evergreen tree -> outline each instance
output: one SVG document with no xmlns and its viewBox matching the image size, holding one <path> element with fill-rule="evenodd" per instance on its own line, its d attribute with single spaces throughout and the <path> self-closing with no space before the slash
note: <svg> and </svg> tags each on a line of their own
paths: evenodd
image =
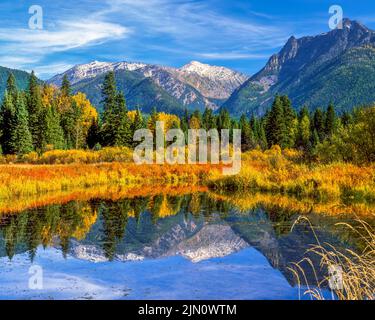
<svg viewBox="0 0 375 320">
<path fill-rule="evenodd" d="M 68 79 L 67 75 L 65 74 L 63 78 L 61 88 L 61 92 L 63 96 L 67 97 L 71 96 L 71 85 L 69 80 Z"/>
<path fill-rule="evenodd" d="M 213 129 L 216 128 L 216 120 L 214 115 L 212 109 L 206 108 L 203 114 L 202 120 L 203 124 L 203 127 L 207 130 Z"/>
<path fill-rule="evenodd" d="M 343 126 L 347 126 L 352 122 L 353 118 L 351 114 L 346 111 L 345 110 L 341 117 L 341 122 Z"/>
<path fill-rule="evenodd" d="M 96 145 L 101 143 L 100 138 L 100 130 L 99 123 L 97 119 L 93 119 L 89 129 L 88 132 L 86 144 L 91 149 L 93 149 Z"/>
<path fill-rule="evenodd" d="M 240 117 L 239 127 L 241 130 L 241 134 L 242 150 L 245 151 L 249 150 L 254 147 L 254 134 L 249 122 L 244 114 Z"/>
<path fill-rule="evenodd" d="M 227 109 L 225 108 L 221 108 L 218 116 L 217 123 L 218 131 L 219 129 L 219 134 L 222 129 L 231 129 L 231 122 L 230 115 Z"/>
<path fill-rule="evenodd" d="M 311 140 L 311 133 L 310 116 L 307 107 L 304 107 L 301 111 L 299 115 L 299 121 L 297 139 L 297 146 L 301 148 L 306 151 L 311 147 L 310 138 Z"/>
<path fill-rule="evenodd" d="M 2 152 L 5 154 L 9 154 L 13 152 L 12 148 L 11 141 L 15 120 L 15 107 L 13 103 L 13 100 L 10 94 L 6 90 L 4 97 L 1 109 L 1 117 L 0 115 L 1 123 L 1 127 L 2 131 L 1 140 Z"/>
<path fill-rule="evenodd" d="M 318 133 L 316 129 L 313 129 L 313 133 L 311 137 L 311 145 L 312 147 L 316 147 L 320 142 L 319 134 Z"/>
<path fill-rule="evenodd" d="M 18 89 L 16 84 L 16 80 L 13 74 L 14 73 L 9 73 L 8 80 L 7 78 L 6 90 L 12 99 L 13 103 L 15 103 L 17 99 L 18 93 Z"/>
<path fill-rule="evenodd" d="M 131 132 L 130 121 L 127 114 L 127 110 L 125 98 L 123 93 L 117 93 L 116 100 L 115 121 L 114 126 L 115 124 L 115 137 L 114 146 L 132 146 L 132 138 Z"/>
<path fill-rule="evenodd" d="M 327 109 L 325 123 L 325 132 L 327 137 L 331 137 L 335 131 L 336 117 L 334 106 L 332 103 L 330 103 Z"/>
<path fill-rule="evenodd" d="M 38 84 L 38 80 L 35 75 L 34 70 L 30 77 L 28 90 L 27 97 L 27 109 L 29 116 L 29 126 L 32 137 L 33 143 L 35 149 L 40 151 L 44 148 L 45 140 L 43 129 L 43 115 L 42 117 L 43 108 L 40 87 Z"/>
<path fill-rule="evenodd" d="M 156 107 L 153 107 L 152 110 L 151 114 L 148 120 L 148 128 L 155 134 L 156 127 L 156 123 L 158 120 L 158 113 Z"/>
<path fill-rule="evenodd" d="M 105 77 L 102 91 L 104 106 L 102 129 L 102 140 L 104 145 L 115 146 L 130 146 L 132 142 L 130 123 L 127 113 L 127 109 L 124 94 L 117 91 L 114 72 L 109 72 Z"/>
<path fill-rule="evenodd" d="M 47 106 L 44 111 L 45 129 L 45 143 L 49 145 L 53 146 L 54 149 L 64 149 L 65 147 L 64 132 L 61 126 L 60 121 L 60 114 L 55 106 Z"/>
<path fill-rule="evenodd" d="M 280 96 L 276 96 L 271 109 L 267 117 L 266 124 L 266 133 L 268 145 L 270 148 L 274 145 L 278 145 L 283 148 L 285 139 L 285 134 L 286 128 L 285 130 L 284 113 L 284 107 Z"/>
<path fill-rule="evenodd" d="M 198 110 L 196 110 L 194 111 L 192 116 L 196 118 L 198 121 L 201 128 L 203 125 L 203 118 L 201 112 Z"/>
<path fill-rule="evenodd" d="M 297 126 L 296 115 L 291 103 L 290 99 L 286 96 L 281 96 L 280 99 L 283 106 L 283 131 L 284 129 L 283 136 L 283 140 L 281 144 L 282 147 L 286 148 L 290 148 L 294 147 L 296 140 Z"/>
<path fill-rule="evenodd" d="M 139 109 L 137 109 L 134 121 L 131 125 L 131 137 L 134 137 L 134 133 L 138 130 L 145 128 L 145 122 L 143 117 L 142 114 Z M 132 146 L 134 147 L 138 145 L 138 142 L 134 141 L 132 141 Z"/>
<path fill-rule="evenodd" d="M 116 133 L 118 128 L 115 127 L 116 119 L 117 95 L 115 76 L 114 72 L 110 72 L 106 74 L 104 81 L 102 92 L 104 108 L 102 123 L 102 129 L 101 131 L 103 144 L 110 146 L 116 144 Z"/>
<path fill-rule="evenodd" d="M 22 93 L 18 93 L 16 103 L 14 122 L 13 127 L 11 131 L 11 136 L 10 140 L 11 152 L 18 155 L 22 155 L 31 152 L 33 149 L 32 138 L 31 134 L 29 130 L 28 121 L 28 114 L 26 106 L 25 99 Z"/>
<path fill-rule="evenodd" d="M 185 138 L 185 143 L 189 142 L 188 141 L 188 135 L 189 123 L 190 119 L 189 118 L 189 114 L 187 110 L 188 109 L 185 109 L 184 114 L 181 120 L 181 123 L 180 127 L 183 132 L 184 132 Z"/>
<path fill-rule="evenodd" d="M 315 130 L 317 134 L 320 142 L 321 142 L 324 140 L 325 132 L 324 114 L 320 108 L 317 108 L 315 112 L 313 118 L 312 125 L 312 129 L 313 133 Z"/>
</svg>

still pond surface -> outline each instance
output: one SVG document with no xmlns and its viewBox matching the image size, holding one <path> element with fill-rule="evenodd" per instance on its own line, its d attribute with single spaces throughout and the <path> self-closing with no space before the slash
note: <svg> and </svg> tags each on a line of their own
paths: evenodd
<svg viewBox="0 0 375 320">
<path fill-rule="evenodd" d="M 16 213 L 0 215 L 0 299 L 7 299 L 310 299 L 302 294 L 305 288 L 299 288 L 296 280 L 289 268 L 291 263 L 300 261 L 316 240 L 308 223 L 301 223 L 292 228 L 292 224 L 300 216 L 301 212 L 282 209 L 277 203 L 265 205 L 260 203 L 252 205 L 249 209 L 239 208 L 234 202 L 205 193 L 195 193 L 175 196 L 158 195 L 127 198 L 116 200 L 91 199 L 87 201 L 74 200 L 63 204 L 53 204 Z M 309 218 L 319 239 L 344 248 L 355 248 L 358 244 L 348 232 L 337 228 L 335 224 L 340 221 L 335 217 L 309 212 Z M 313 287 L 316 283 L 312 272 L 306 269 L 308 280 Z M 330 299 L 330 291 L 326 288 L 323 293 Z M 325 270 L 319 270 L 319 277 L 325 277 Z M 317 257 L 311 257 L 318 268 Z"/>
</svg>

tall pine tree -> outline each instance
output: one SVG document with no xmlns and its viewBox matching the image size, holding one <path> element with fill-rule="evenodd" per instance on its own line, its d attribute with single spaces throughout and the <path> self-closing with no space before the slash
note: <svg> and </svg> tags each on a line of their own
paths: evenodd
<svg viewBox="0 0 375 320">
<path fill-rule="evenodd" d="M 123 93 L 118 92 L 116 96 L 116 105 L 114 122 L 115 136 L 115 140 L 113 145 L 118 146 L 132 146 L 132 138 L 131 132 L 130 121 L 127 114 L 127 110 L 125 98 Z"/>
<path fill-rule="evenodd" d="M 51 146 L 54 149 L 64 149 L 65 147 L 64 132 L 61 126 L 60 121 L 60 115 L 56 107 L 54 105 L 45 107 L 44 113 L 45 129 L 45 140 L 46 144 Z"/>
<path fill-rule="evenodd" d="M 39 151 L 43 150 L 45 144 L 45 140 L 43 126 L 44 128 L 43 117 L 43 108 L 42 101 L 41 92 L 37 77 L 35 75 L 34 71 L 32 71 L 29 82 L 28 90 L 27 95 L 27 109 L 29 116 L 29 126 L 32 137 L 34 148 Z"/>
<path fill-rule="evenodd" d="M 28 122 L 28 112 L 26 106 L 24 95 L 22 93 L 18 93 L 16 103 L 13 128 L 12 127 L 10 142 L 11 149 L 11 153 L 13 153 L 18 155 L 22 155 L 31 152 L 33 149 L 32 138 L 31 134 L 29 130 Z"/>
<path fill-rule="evenodd" d="M 101 130 L 102 140 L 103 144 L 107 146 L 112 146 L 117 144 L 118 138 L 118 127 L 116 127 L 116 117 L 119 115 L 116 115 L 118 100 L 118 96 L 116 87 L 115 74 L 111 71 L 106 74 L 103 85 L 102 92 L 104 108 L 102 119 L 102 126 Z"/>
<path fill-rule="evenodd" d="M 317 108 L 314 113 L 312 124 L 312 129 L 313 133 L 315 130 L 318 138 L 319 143 L 320 142 L 323 142 L 325 135 L 325 125 L 324 114 L 320 108 Z"/>
<path fill-rule="evenodd" d="M 283 103 L 280 96 L 276 96 L 271 109 L 267 117 L 266 124 L 266 133 L 268 145 L 270 148 L 274 145 L 279 145 L 280 147 L 284 147 L 284 141 L 285 141 L 284 137 L 285 133 L 284 112 L 284 108 Z"/>
<path fill-rule="evenodd" d="M 331 137 L 335 130 L 336 120 L 336 116 L 334 106 L 332 103 L 330 103 L 327 109 L 325 123 L 325 132 L 327 137 Z"/>
<path fill-rule="evenodd" d="M 0 117 L 1 122 L 0 123 L 2 132 L 1 137 L 1 141 L 2 151 L 4 154 L 8 154 L 12 153 L 11 139 L 14 126 L 15 118 L 15 107 L 13 103 L 13 99 L 11 95 L 6 90 L 3 100 L 1 108 Z"/>
</svg>

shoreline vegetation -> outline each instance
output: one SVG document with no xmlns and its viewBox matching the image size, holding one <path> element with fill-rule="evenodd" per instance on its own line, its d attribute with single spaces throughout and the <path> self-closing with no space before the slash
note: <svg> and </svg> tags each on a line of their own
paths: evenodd
<svg viewBox="0 0 375 320">
<path fill-rule="evenodd" d="M 254 150 L 243 153 L 241 170 L 238 175 L 226 176 L 222 174 L 222 165 L 202 165 L 138 165 L 131 162 L 131 150 L 126 148 L 106 148 L 99 151 L 67 150 L 54 150 L 41 155 L 26 155 L 12 163 L 0 164 L 0 212 L 13 212 L 40 204 L 47 204 L 50 198 L 52 202 L 67 198 L 73 199 L 73 195 L 90 194 L 97 197 L 105 197 L 105 192 L 112 194 L 117 191 L 121 197 L 134 194 L 136 189 L 141 194 L 145 190 L 163 193 L 163 189 L 169 190 L 188 189 L 192 191 L 202 188 L 224 198 L 229 194 L 228 200 L 245 209 L 247 204 L 262 203 L 269 205 L 274 201 L 286 209 L 298 208 L 303 214 L 313 211 L 330 214 L 346 213 L 369 214 L 375 203 L 375 169 L 374 165 L 362 166 L 346 163 L 339 163 L 308 165 L 301 160 L 302 155 L 299 151 L 287 149 L 282 150 L 277 146 L 265 151 Z"/>
</svg>

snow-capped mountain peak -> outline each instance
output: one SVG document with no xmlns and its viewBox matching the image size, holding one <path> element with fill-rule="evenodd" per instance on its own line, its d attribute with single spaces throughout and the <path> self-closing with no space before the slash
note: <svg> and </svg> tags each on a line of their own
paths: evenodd
<svg viewBox="0 0 375 320">
<path fill-rule="evenodd" d="M 191 106 L 193 109 L 206 107 L 214 109 L 219 108 L 218 100 L 225 100 L 242 84 L 247 80 L 247 77 L 240 73 L 224 67 L 213 66 L 201 63 L 197 61 L 193 61 L 181 68 L 176 68 L 165 66 L 135 62 L 106 62 L 94 61 L 90 63 L 78 65 L 68 70 L 64 73 L 55 76 L 47 82 L 60 86 L 65 74 L 73 86 L 83 80 L 91 79 L 111 71 L 128 70 L 126 71 L 137 72 L 137 74 L 150 79 L 159 87 L 166 91 L 166 92 L 185 106 Z M 81 91 L 83 86 L 80 86 Z"/>
<path fill-rule="evenodd" d="M 85 79 L 95 78 L 97 76 L 109 72 L 109 71 L 124 70 L 134 71 L 145 67 L 148 65 L 143 63 L 129 62 L 120 62 L 114 63 L 106 62 L 95 61 L 85 64 L 77 65 L 63 73 L 55 76 L 48 81 L 57 85 L 60 85 L 65 74 L 68 76 L 69 81 L 73 84 Z"/>
<path fill-rule="evenodd" d="M 246 77 L 235 71 L 224 67 L 218 66 L 214 66 L 206 64 L 196 61 L 192 61 L 181 68 L 180 67 L 180 71 L 186 73 L 195 73 L 200 76 L 209 78 L 214 79 L 219 79 L 223 80 L 227 79 L 231 79 L 234 77 L 238 77 L 243 76 L 245 79 Z"/>
</svg>

